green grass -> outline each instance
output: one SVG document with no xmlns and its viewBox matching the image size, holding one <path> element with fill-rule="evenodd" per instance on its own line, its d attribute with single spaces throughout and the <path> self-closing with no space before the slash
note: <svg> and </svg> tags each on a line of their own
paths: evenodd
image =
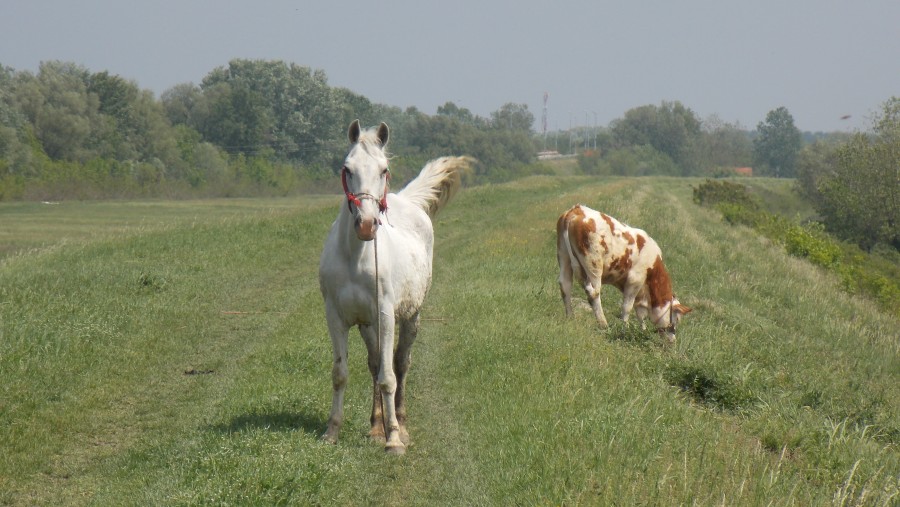
<svg viewBox="0 0 900 507">
<path fill-rule="evenodd" d="M 139 232 L 150 229 L 202 222 L 209 222 L 259 212 L 271 212 L 280 210 L 301 209 L 326 202 L 323 196 L 306 196 L 300 199 L 215 199 L 186 201 L 71 201 L 49 202 L 0 202 L 0 260 L 17 253 L 38 250 L 72 242 L 88 241 L 107 236 L 119 236 L 130 231 Z"/>
<path fill-rule="evenodd" d="M 330 405 L 330 350 L 316 275 L 320 247 L 340 203 L 336 197 L 306 200 L 73 204 L 79 213 L 56 206 L 17 204 L 0 208 L 8 254 L 0 263 L 0 460 L 0 504 L 23 505 L 269 505 L 494 505 L 536 504 L 703 505 L 890 505 L 897 502 L 900 471 L 900 346 L 896 320 L 841 290 L 838 279 L 691 202 L 691 186 L 701 180 L 537 177 L 508 184 L 464 190 L 437 219 L 434 279 L 409 377 L 409 423 L 413 444 L 403 458 L 388 456 L 366 437 L 370 388 L 362 341 L 352 332 L 345 427 L 336 447 L 319 441 Z M 612 330 L 601 334 L 586 309 L 565 320 L 558 292 L 554 229 L 557 215 L 579 201 L 648 231 L 661 244 L 681 302 L 696 309 L 683 320 L 675 347 L 617 320 L 618 293 L 605 287 L 602 298 Z M 67 216 L 81 218 L 71 235 L 45 227 Z"/>
</svg>

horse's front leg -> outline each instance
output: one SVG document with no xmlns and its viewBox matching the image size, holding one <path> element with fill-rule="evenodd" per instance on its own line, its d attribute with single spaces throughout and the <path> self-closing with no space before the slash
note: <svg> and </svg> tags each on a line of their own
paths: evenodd
<svg viewBox="0 0 900 507">
<path fill-rule="evenodd" d="M 343 419 L 343 400 L 349 374 L 347 362 L 348 354 L 348 337 L 349 327 L 345 325 L 339 315 L 326 302 L 326 314 L 330 336 L 332 341 L 333 357 L 332 377 L 333 393 L 332 406 L 326 430 L 321 439 L 331 443 L 337 442 Z"/>
<path fill-rule="evenodd" d="M 393 454 L 405 454 L 405 446 L 400 438 L 400 428 L 395 405 L 395 395 L 397 388 L 397 379 L 393 369 L 394 361 L 394 335 L 395 317 L 392 305 L 382 305 L 380 312 L 381 323 L 380 330 L 380 363 L 377 381 L 381 391 L 385 424 L 386 437 L 385 450 Z"/>
<path fill-rule="evenodd" d="M 416 338 L 419 327 L 419 312 L 409 319 L 401 320 L 399 328 L 399 340 L 394 361 L 394 368 L 397 378 L 397 390 L 395 394 L 395 403 L 397 416 L 400 427 L 400 436 L 402 443 L 409 445 L 409 434 L 406 425 L 406 411 L 405 396 L 407 375 L 411 362 L 411 349 Z"/>
<path fill-rule="evenodd" d="M 370 420 L 371 427 L 369 435 L 372 438 L 381 441 L 385 441 L 385 425 L 384 427 L 382 396 L 380 388 L 377 381 L 378 377 L 381 356 L 378 347 L 378 338 L 375 327 L 370 325 L 360 325 L 359 330 L 367 349 L 368 357 L 367 361 L 372 380 L 373 391 L 371 415 Z"/>
</svg>

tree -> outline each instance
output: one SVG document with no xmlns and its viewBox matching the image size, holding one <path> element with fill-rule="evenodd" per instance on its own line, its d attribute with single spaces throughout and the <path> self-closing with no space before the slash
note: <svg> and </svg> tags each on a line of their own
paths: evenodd
<svg viewBox="0 0 900 507">
<path fill-rule="evenodd" d="M 70 63 L 51 61 L 41 63 L 37 76 L 27 73 L 22 73 L 17 77 L 16 88 L 19 107 L 33 127 L 35 135 L 47 155 L 56 160 L 76 160 L 90 158 L 85 150 L 93 125 L 97 120 L 99 103 L 88 95 L 86 83 L 90 73 L 83 67 Z"/>
<path fill-rule="evenodd" d="M 677 101 L 669 102 L 663 101 L 660 106 L 648 105 L 628 110 L 622 119 L 615 120 L 612 125 L 612 134 L 618 147 L 649 145 L 664 154 L 681 167 L 683 173 L 689 174 L 695 161 L 694 154 L 701 130 L 701 124 L 694 112 Z"/>
<path fill-rule="evenodd" d="M 780 107 L 769 112 L 764 122 L 760 122 L 757 127 L 757 136 L 753 141 L 753 153 L 756 166 L 771 175 L 778 177 L 794 177 L 796 161 L 802 146 L 802 137 L 800 131 L 795 127 L 793 118 L 785 107 Z"/>
<path fill-rule="evenodd" d="M 194 127 L 197 123 L 193 116 L 200 113 L 199 105 L 203 99 L 201 89 L 192 83 L 184 83 L 175 86 L 165 91 L 161 96 L 161 102 L 166 115 L 170 122 L 174 125 L 184 125 Z"/>
<path fill-rule="evenodd" d="M 825 219 L 826 227 L 842 237 L 855 241 L 863 248 L 870 249 L 877 243 L 885 243 L 900 251 L 900 98 L 894 97 L 884 104 L 882 114 L 875 122 L 871 134 L 858 133 L 847 143 L 835 150 L 834 171 L 819 178 L 818 188 L 822 198 L 817 203 Z"/>
<path fill-rule="evenodd" d="M 22 173 L 29 160 L 29 150 L 27 144 L 22 141 L 22 131 L 27 122 L 15 100 L 15 95 L 13 91 L 14 74 L 13 69 L 0 65 L 0 178 L 9 173 L 16 174 Z"/>
<path fill-rule="evenodd" d="M 458 107 L 455 103 L 447 101 L 444 105 L 437 108 L 437 115 L 445 116 L 456 119 L 465 125 L 476 126 L 485 126 L 485 120 L 481 117 L 474 115 L 469 109 Z M 498 112 L 496 114 L 507 114 Z M 508 114 L 517 114 L 512 112 Z"/>
<path fill-rule="evenodd" d="M 708 171 L 723 168 L 732 168 L 752 165 L 752 143 L 746 131 L 738 124 L 730 124 L 713 115 L 704 120 L 702 126 L 702 134 L 698 148 L 698 164 Z"/>
<path fill-rule="evenodd" d="M 816 209 L 822 210 L 825 203 L 821 190 L 824 181 L 834 176 L 837 171 L 837 151 L 842 145 L 832 140 L 822 139 L 814 142 L 803 147 L 798 157 L 796 165 L 796 178 L 795 187 L 798 193 L 811 202 Z"/>
<path fill-rule="evenodd" d="M 321 162 L 330 158 L 335 147 L 343 146 L 346 112 L 340 102 L 348 93 L 330 88 L 323 71 L 277 61 L 234 59 L 225 67 L 216 68 L 205 77 L 200 86 L 204 102 L 196 105 L 189 116 L 207 141 L 218 144 L 233 153 L 253 153 L 269 152 L 284 158 L 305 162 Z"/>
<path fill-rule="evenodd" d="M 492 124 L 494 128 L 526 132 L 531 133 L 534 122 L 534 116 L 528 109 L 527 104 L 522 104 L 506 103 L 498 110 L 491 113 Z"/>
</svg>

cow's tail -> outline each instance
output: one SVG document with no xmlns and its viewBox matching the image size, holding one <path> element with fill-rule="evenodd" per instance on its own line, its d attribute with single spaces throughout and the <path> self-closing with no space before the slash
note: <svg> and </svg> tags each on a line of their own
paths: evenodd
<svg viewBox="0 0 900 507">
<path fill-rule="evenodd" d="M 589 273 L 582 259 L 574 250 L 570 238 L 570 229 L 572 226 L 572 221 L 570 216 L 570 212 L 581 205 L 576 205 L 560 217 L 557 225 L 558 239 L 558 259 L 562 270 L 564 260 L 565 262 L 565 267 L 570 277 L 573 276 L 577 280 L 585 280 Z"/>
<path fill-rule="evenodd" d="M 419 175 L 403 188 L 398 194 L 423 209 L 430 217 L 434 217 L 440 209 L 444 207 L 461 187 L 462 174 L 470 170 L 475 161 L 472 157 L 442 157 L 428 162 L 423 168 Z"/>
</svg>

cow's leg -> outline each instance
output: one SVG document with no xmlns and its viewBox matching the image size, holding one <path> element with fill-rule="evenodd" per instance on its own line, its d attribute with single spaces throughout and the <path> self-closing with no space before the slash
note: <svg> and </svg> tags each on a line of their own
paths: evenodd
<svg viewBox="0 0 900 507">
<path fill-rule="evenodd" d="M 349 373 L 347 362 L 348 352 L 347 348 L 349 327 L 344 324 L 342 320 L 332 308 L 326 302 L 326 315 L 333 348 L 333 362 L 332 375 L 333 393 L 332 406 L 326 430 L 321 439 L 331 443 L 337 442 L 343 419 L 343 400 Z"/>
<path fill-rule="evenodd" d="M 385 436 L 383 413 L 382 394 L 377 382 L 377 378 L 379 369 L 379 363 L 381 356 L 378 347 L 378 338 L 374 326 L 366 325 L 360 325 L 359 330 L 367 349 L 368 356 L 367 361 L 372 380 L 373 391 L 370 421 L 371 426 L 369 434 L 371 438 L 384 442 Z"/>
<path fill-rule="evenodd" d="M 558 249 L 557 254 L 560 271 L 558 282 L 560 287 L 560 291 L 564 306 L 566 316 L 571 317 L 573 313 L 572 309 L 571 298 L 573 283 L 573 271 L 572 260 L 568 248 L 566 238 L 560 237 L 558 240 Z"/>
<path fill-rule="evenodd" d="M 623 300 L 621 310 L 621 315 L 623 322 L 628 323 L 630 313 L 634 306 L 636 297 L 640 289 L 640 285 L 636 286 L 631 284 L 626 284 L 623 291 Z"/>
<path fill-rule="evenodd" d="M 649 314 L 649 309 L 646 302 L 642 301 L 635 305 L 635 313 L 639 321 L 642 330 L 646 330 L 646 320 Z"/>
<path fill-rule="evenodd" d="M 417 312 L 412 318 L 401 320 L 399 328 L 399 341 L 394 360 L 394 368 L 397 378 L 397 390 L 395 394 L 395 403 L 397 416 L 400 428 L 400 436 L 402 443 L 409 445 L 409 435 L 406 424 L 406 398 L 405 394 L 407 374 L 411 363 L 411 348 L 416 338 L 419 326 L 419 315 Z"/>
<path fill-rule="evenodd" d="M 584 289 L 596 319 L 601 328 L 605 329 L 608 328 L 608 323 L 603 312 L 600 294 L 601 284 L 599 278 L 592 277 L 589 273 L 584 273 Z"/>
</svg>

